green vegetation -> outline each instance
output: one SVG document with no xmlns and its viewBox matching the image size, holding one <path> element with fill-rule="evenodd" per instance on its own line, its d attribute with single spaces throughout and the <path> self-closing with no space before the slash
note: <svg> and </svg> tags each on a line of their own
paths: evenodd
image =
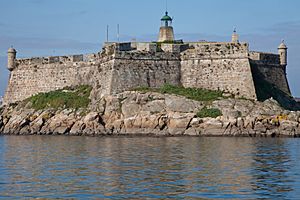
<svg viewBox="0 0 300 200">
<path fill-rule="evenodd" d="M 72 88 L 66 88 L 59 90 L 46 93 L 41 93 L 31 97 L 25 100 L 26 103 L 30 103 L 30 105 L 33 109 L 38 110 L 49 108 L 59 109 L 60 108 L 66 109 L 67 108 L 76 109 L 83 108 L 87 108 L 90 102 L 89 96 L 92 89 L 92 87 L 90 86 L 82 85 L 84 86 L 80 86 Z"/>
<path fill-rule="evenodd" d="M 160 88 L 156 88 L 142 87 L 134 89 L 135 91 L 150 92 L 156 92 L 166 94 L 173 94 L 183 96 L 193 100 L 200 101 L 213 101 L 223 97 L 223 93 L 220 91 L 216 91 L 203 89 L 191 88 L 186 88 L 179 86 L 175 86 L 168 84 L 166 84 Z"/>
<path fill-rule="evenodd" d="M 222 116 L 222 112 L 218 109 L 214 108 L 209 108 L 205 107 L 203 108 L 197 113 L 197 117 L 202 118 L 209 117 L 213 118 L 217 118 L 218 116 Z"/>
</svg>

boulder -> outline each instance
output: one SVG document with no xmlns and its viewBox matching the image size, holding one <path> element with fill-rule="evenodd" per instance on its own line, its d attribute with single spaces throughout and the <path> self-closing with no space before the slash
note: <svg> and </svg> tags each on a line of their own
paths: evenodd
<svg viewBox="0 0 300 200">
<path fill-rule="evenodd" d="M 175 113 L 169 113 L 169 119 L 168 126 L 168 130 L 171 135 L 183 135 L 185 132 L 189 127 L 190 123 L 194 117 L 196 115 L 192 114 L 188 113 L 189 114 Z"/>
<path fill-rule="evenodd" d="M 71 129 L 69 133 L 69 135 L 82 135 L 83 131 L 84 130 L 86 126 L 84 122 L 80 119 L 78 119 L 74 124 Z"/>
<path fill-rule="evenodd" d="M 166 105 L 164 100 L 155 100 L 153 101 L 147 102 L 146 104 L 142 106 L 142 111 L 146 112 L 150 112 L 152 114 L 160 113 L 165 112 L 166 108 Z"/>
<path fill-rule="evenodd" d="M 51 118 L 47 120 L 47 121 L 41 129 L 40 132 L 42 134 L 57 134 L 59 135 L 67 133 L 71 128 L 75 122 L 76 120 L 73 114 L 69 115 L 68 114 L 70 113 L 62 112 L 56 112 L 58 113 Z"/>
<path fill-rule="evenodd" d="M 30 110 L 24 109 L 26 110 L 19 110 L 16 112 L 11 113 L 11 117 L 10 118 L 6 118 L 8 119 L 7 123 L 5 123 L 5 128 L 4 126 L 3 133 L 6 134 L 13 134 L 18 135 L 21 129 L 28 125 L 29 125 L 29 118 L 34 112 L 34 110 Z"/>
<path fill-rule="evenodd" d="M 140 105 L 138 104 L 134 101 L 127 101 L 126 99 L 122 105 L 122 113 L 124 116 L 124 118 L 127 118 L 132 117 L 136 115 L 140 112 Z"/>
<path fill-rule="evenodd" d="M 185 97 L 180 97 L 172 95 L 166 95 L 165 100 L 166 108 L 167 112 L 172 112 L 191 113 L 195 113 L 202 109 L 204 107 L 203 103 L 184 98 Z"/>
<path fill-rule="evenodd" d="M 223 127 L 223 122 L 218 119 L 210 118 L 205 118 L 204 117 L 203 122 L 200 126 L 201 130 L 202 128 L 201 135 L 214 136 L 222 136 L 225 130 L 221 127 Z"/>
</svg>

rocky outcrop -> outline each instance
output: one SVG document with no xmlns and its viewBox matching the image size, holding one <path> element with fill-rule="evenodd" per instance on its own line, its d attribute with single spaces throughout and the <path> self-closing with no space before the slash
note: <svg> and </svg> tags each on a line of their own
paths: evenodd
<svg viewBox="0 0 300 200">
<path fill-rule="evenodd" d="M 173 95 L 155 93 L 125 92 L 120 94 L 112 96 L 105 96 L 96 103 L 88 110 L 72 110 L 70 109 L 58 110 L 49 109 L 36 111 L 29 108 L 24 108 L 20 105 L 0 108 L 0 133 L 8 135 L 30 135 L 34 134 L 51 135 L 85 135 L 89 136 L 106 135 L 142 135 L 165 136 L 245 136 L 280 137 L 278 136 L 296 137 L 300 136 L 300 112 L 289 111 L 282 109 L 275 100 L 270 99 L 263 102 L 256 102 L 248 100 L 236 99 L 225 99 L 219 100 L 209 103 L 200 102 Z M 216 118 L 200 118 L 195 114 L 204 107 L 218 108 L 224 115 Z"/>
</svg>

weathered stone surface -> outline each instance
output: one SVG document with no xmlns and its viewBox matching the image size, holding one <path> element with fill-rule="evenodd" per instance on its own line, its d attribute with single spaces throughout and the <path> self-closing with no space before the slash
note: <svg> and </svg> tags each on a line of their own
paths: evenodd
<svg viewBox="0 0 300 200">
<path fill-rule="evenodd" d="M 82 120 L 77 120 L 73 126 L 72 127 L 69 133 L 69 135 L 81 135 L 83 134 L 83 130 L 84 130 L 86 126 Z"/>
<path fill-rule="evenodd" d="M 169 112 L 184 112 L 182 113 L 196 112 L 205 106 L 200 102 L 195 101 L 191 100 L 185 99 L 184 98 L 172 95 L 166 95 L 165 102 L 166 106 L 166 110 Z"/>
<path fill-rule="evenodd" d="M 165 112 L 166 106 L 165 101 L 163 100 L 153 100 L 155 101 L 151 101 L 142 106 L 142 111 L 144 111 L 149 112 L 153 114 L 158 113 Z"/>
<path fill-rule="evenodd" d="M 13 62 L 14 67 L 10 68 L 11 72 L 9 84 L 4 99 L 5 104 L 12 103 L 23 100 L 35 94 L 43 92 L 47 92 L 71 86 L 82 85 L 89 85 L 93 86 L 93 90 L 91 94 L 92 103 L 91 108 L 95 109 L 99 112 L 104 113 L 103 106 L 99 101 L 103 96 L 107 95 L 116 94 L 142 86 L 158 88 L 167 83 L 174 85 L 180 85 L 187 87 L 204 88 L 214 90 L 221 90 L 228 94 L 233 94 L 238 97 L 245 97 L 253 100 L 257 99 L 257 96 L 254 84 L 256 75 L 253 71 L 254 68 L 260 74 L 269 82 L 275 85 L 289 95 L 288 84 L 286 80 L 285 67 L 282 67 L 280 60 L 280 55 L 276 54 L 269 54 L 258 52 L 251 52 L 247 43 L 201 42 L 194 43 L 178 44 L 162 44 L 158 46 L 152 43 L 114 43 L 106 44 L 101 52 L 95 54 L 31 58 L 27 59 L 15 59 L 15 56 L 9 58 L 10 66 Z M 170 111 L 179 112 L 183 112 L 183 108 L 173 102 L 170 106 Z M 193 105 L 187 104 L 188 109 L 184 111 L 192 111 Z M 248 112 L 247 108 L 237 109 L 243 113 Z M 99 107 L 93 106 L 99 103 Z"/>
<path fill-rule="evenodd" d="M 222 127 L 223 127 L 223 123 L 219 119 L 207 118 L 206 118 L 200 126 L 200 127 L 202 130 L 202 135 L 215 136 L 222 136 L 224 131 Z"/>
<path fill-rule="evenodd" d="M 7 120 L 7 122 L 5 122 L 5 126 L 3 130 L 3 133 L 6 134 L 19 134 L 20 130 L 29 124 L 29 116 L 35 111 L 31 110 L 18 110 L 15 112 L 13 112 L 9 115 L 11 116 L 10 118 L 6 118 Z M 3 121 L 5 121 L 4 119 Z"/>
<path fill-rule="evenodd" d="M 70 113 L 66 112 L 61 112 L 55 115 L 47 121 L 40 131 L 41 134 L 47 134 L 51 133 L 52 134 L 56 134 L 61 135 L 66 133 L 70 131 L 71 127 L 72 127 L 76 120 L 73 114 L 69 115 L 68 114 Z"/>
<path fill-rule="evenodd" d="M 116 95 L 103 97 L 105 102 L 101 111 L 97 109 L 86 113 L 81 110 L 46 110 L 36 111 L 28 109 L 24 109 L 19 106 L 13 107 L 6 107 L 0 111 L 0 131 L 4 134 L 18 134 L 22 135 L 35 134 L 82 135 L 92 136 L 103 135 L 129 135 L 136 134 L 140 135 L 173 136 L 179 135 L 198 136 L 243 136 L 278 137 L 282 136 L 291 137 L 296 137 L 300 136 L 299 118 L 300 112 L 292 112 L 281 109 L 273 99 L 262 103 L 236 99 L 232 100 L 231 99 L 219 100 L 212 103 L 212 107 L 217 107 L 223 110 L 225 114 L 216 118 L 200 118 L 196 117 L 197 108 L 201 109 L 202 103 L 198 103 L 182 97 L 174 96 L 178 104 L 171 101 L 173 95 L 166 95 L 150 93 L 126 92 Z M 265 115 L 270 110 L 270 114 L 279 114 L 277 115 Z M 178 112 L 171 111 L 170 107 Z"/>
<path fill-rule="evenodd" d="M 169 113 L 169 119 L 168 126 L 168 130 L 171 135 L 182 135 L 186 132 L 184 131 L 189 128 L 190 123 L 194 117 L 196 115 L 192 114 L 188 114 L 174 113 Z"/>
<path fill-rule="evenodd" d="M 131 102 L 125 101 L 125 103 L 123 103 L 122 108 L 122 112 L 125 118 L 133 117 L 133 116 L 137 115 L 140 111 L 141 108 L 140 105 L 135 102 L 129 101 Z"/>
</svg>

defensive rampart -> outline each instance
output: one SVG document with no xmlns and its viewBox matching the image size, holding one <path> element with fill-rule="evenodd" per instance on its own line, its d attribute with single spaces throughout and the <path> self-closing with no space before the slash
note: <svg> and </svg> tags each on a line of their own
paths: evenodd
<svg viewBox="0 0 300 200">
<path fill-rule="evenodd" d="M 107 94 L 116 94 L 134 88 L 143 86 L 152 87 L 159 87 L 167 83 L 175 85 L 181 85 L 188 87 L 204 88 L 214 90 L 219 90 L 233 94 L 239 97 L 245 97 L 251 99 L 258 99 L 257 92 L 260 86 L 257 82 L 262 79 L 274 85 L 285 93 L 290 94 L 286 75 L 285 66 L 280 64 L 280 56 L 276 54 L 272 54 L 256 52 L 250 52 L 247 43 L 226 43 L 198 42 L 196 43 L 173 44 L 155 43 L 106 43 L 102 51 L 95 54 L 21 59 L 14 60 L 14 57 L 10 57 L 12 65 L 10 67 L 11 72 L 8 86 L 4 99 L 5 104 L 17 102 L 41 92 L 48 92 L 66 87 L 87 84 L 93 86 L 92 99 L 96 100 Z"/>
<path fill-rule="evenodd" d="M 248 45 L 245 43 L 241 44 L 237 43 L 190 43 L 191 48 L 183 52 L 182 51 L 181 74 L 181 81 L 184 87 L 193 87 L 219 90 L 231 93 L 241 97 L 242 96 L 251 99 L 256 99 L 255 89 L 248 56 Z"/>
<path fill-rule="evenodd" d="M 280 65 L 280 56 L 277 54 L 266 53 L 256 52 L 250 52 L 250 61 L 252 69 L 253 75 L 258 77 L 253 77 L 256 79 L 261 78 L 259 79 L 263 79 L 271 84 L 276 86 L 279 89 L 287 94 L 290 94 L 290 90 L 287 79 L 286 74 L 286 66 Z M 260 87 L 259 83 L 256 87 Z"/>
</svg>

